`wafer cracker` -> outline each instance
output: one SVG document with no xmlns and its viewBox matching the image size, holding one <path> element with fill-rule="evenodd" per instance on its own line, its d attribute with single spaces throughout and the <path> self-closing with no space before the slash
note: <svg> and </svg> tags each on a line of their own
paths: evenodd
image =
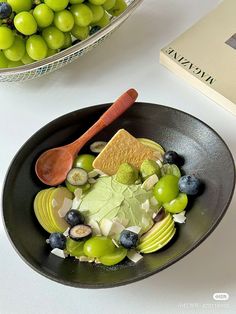
<svg viewBox="0 0 236 314">
<path fill-rule="evenodd" d="M 108 175 L 112 175 L 116 173 L 119 167 L 122 163 L 127 162 L 139 169 L 142 163 L 145 159 L 158 160 L 162 155 L 141 143 L 134 137 L 130 133 L 123 129 L 120 129 L 111 139 L 105 147 L 93 162 L 93 167 L 100 170 Z"/>
</svg>

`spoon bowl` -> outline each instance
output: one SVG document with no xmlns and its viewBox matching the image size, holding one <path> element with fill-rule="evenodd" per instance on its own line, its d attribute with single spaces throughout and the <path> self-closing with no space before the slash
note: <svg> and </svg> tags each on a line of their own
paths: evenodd
<svg viewBox="0 0 236 314">
<path fill-rule="evenodd" d="M 73 161 L 76 155 L 87 142 L 103 129 L 110 124 L 120 116 L 128 109 L 133 105 L 138 96 L 137 91 L 133 89 L 129 89 L 117 99 L 99 119 L 81 136 L 76 140 L 71 143 L 64 146 L 59 147 L 48 150 L 41 155 L 36 162 L 35 171 L 38 177 L 43 183 L 48 185 L 53 186 L 57 185 L 65 181 L 67 175 L 73 164 Z"/>
<path fill-rule="evenodd" d="M 35 170 L 37 175 L 44 184 L 48 184 L 50 181 L 50 185 L 54 186 L 58 185 L 65 180 L 67 174 L 72 167 L 73 163 L 74 157 L 65 147 L 57 147 L 59 148 L 54 148 L 47 151 L 43 153 L 37 161 L 35 166 Z"/>
</svg>

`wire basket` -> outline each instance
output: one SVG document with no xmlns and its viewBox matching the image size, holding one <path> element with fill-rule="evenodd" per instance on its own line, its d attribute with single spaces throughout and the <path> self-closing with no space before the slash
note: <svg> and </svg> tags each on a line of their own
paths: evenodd
<svg viewBox="0 0 236 314">
<path fill-rule="evenodd" d="M 110 24 L 85 40 L 74 45 L 52 56 L 42 60 L 26 65 L 21 66 L 16 68 L 0 69 L 0 82 L 10 82 L 25 81 L 36 78 L 57 70 L 70 63 L 74 61 L 98 45 L 99 45 L 115 31 L 133 12 L 141 3 L 144 0 L 127 0 L 126 2 L 128 5 L 127 9 L 118 17 L 112 19 Z"/>
</svg>

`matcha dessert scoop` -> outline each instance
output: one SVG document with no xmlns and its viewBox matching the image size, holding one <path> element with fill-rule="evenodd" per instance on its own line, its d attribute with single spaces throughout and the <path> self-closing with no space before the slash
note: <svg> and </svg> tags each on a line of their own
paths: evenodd
<svg viewBox="0 0 236 314">
<path fill-rule="evenodd" d="M 138 171 L 135 167 L 128 163 L 122 163 L 119 167 L 117 172 L 116 175 L 116 180 L 120 183 L 127 185 L 131 185 L 135 183 L 138 179 Z"/>
<path fill-rule="evenodd" d="M 144 180 L 151 176 L 155 174 L 160 178 L 161 174 L 161 171 L 159 165 L 153 160 L 149 160 L 147 159 L 146 161 L 145 159 L 141 165 L 140 170 L 142 177 Z"/>
</svg>

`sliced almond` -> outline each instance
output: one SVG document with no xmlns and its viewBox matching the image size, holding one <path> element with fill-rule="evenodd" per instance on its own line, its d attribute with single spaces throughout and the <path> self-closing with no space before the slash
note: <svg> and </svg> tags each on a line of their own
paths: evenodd
<svg viewBox="0 0 236 314">
<path fill-rule="evenodd" d="M 134 233 L 139 234 L 141 230 L 141 227 L 137 226 L 131 226 L 127 228 L 124 230 L 128 230 Z"/>
<path fill-rule="evenodd" d="M 141 187 L 142 188 L 146 190 L 147 191 L 151 190 L 154 186 L 159 180 L 157 175 L 155 174 L 153 174 L 153 175 L 149 177 L 149 178 L 144 181 Z"/>
<path fill-rule="evenodd" d="M 138 253 L 134 250 L 129 250 L 127 254 L 127 257 L 132 261 L 135 263 L 136 263 L 142 259 L 143 257 L 142 255 Z"/>
<path fill-rule="evenodd" d="M 58 210 L 58 213 L 59 217 L 63 218 L 72 207 L 72 203 L 73 203 L 71 199 L 65 198 L 63 202 L 63 203 L 62 207 Z"/>
<path fill-rule="evenodd" d="M 185 211 L 182 212 L 178 214 L 174 214 L 173 216 L 173 220 L 177 223 L 181 223 L 179 224 L 185 223 L 186 220 Z"/>
<path fill-rule="evenodd" d="M 147 213 L 150 209 L 150 203 L 148 199 L 143 203 L 141 204 L 141 208 L 145 210 Z"/>
<path fill-rule="evenodd" d="M 53 254 L 61 258 L 65 258 L 69 255 L 65 254 L 66 253 L 62 250 L 57 248 L 55 248 L 50 252 Z"/>
</svg>

